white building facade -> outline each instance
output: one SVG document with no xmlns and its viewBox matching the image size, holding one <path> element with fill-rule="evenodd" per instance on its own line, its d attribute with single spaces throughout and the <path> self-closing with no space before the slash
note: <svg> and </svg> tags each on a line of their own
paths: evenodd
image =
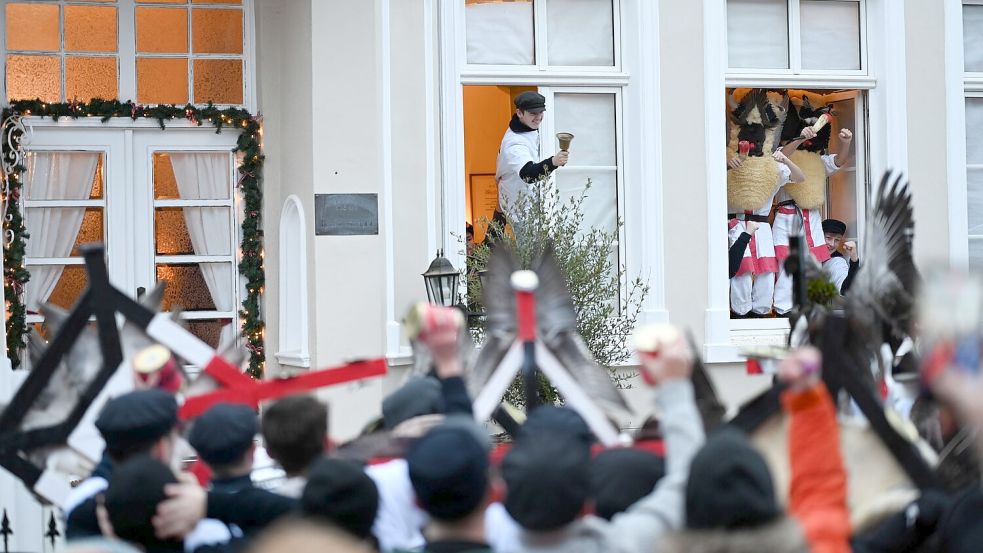
<svg viewBox="0 0 983 553">
<path fill-rule="evenodd" d="M 266 281 L 262 303 L 267 374 L 329 366 L 357 358 L 387 356 L 392 370 L 388 378 L 327 390 L 335 436 L 348 439 L 379 412 L 382 396 L 399 382 L 410 353 L 398 321 L 413 302 L 426 298 L 421 274 L 440 248 L 461 268 L 465 225 L 487 214 L 496 151 L 516 93 L 535 88 L 548 99 L 541 157 L 555 153 L 555 131 L 575 133 L 570 165 L 555 173 L 560 190 L 573 195 L 591 178 L 587 220 L 610 229 L 619 218 L 618 262 L 651 284 L 641 317 L 644 322 L 667 321 L 692 329 L 722 395 L 733 406 L 769 384 L 767 378 L 746 376 L 738 354 L 740 345 L 781 342 L 788 330 L 784 319 L 731 319 L 728 300 L 726 202 L 726 91 L 740 87 L 784 89 L 835 105 L 836 125 L 855 131 L 852 164 L 828 181 L 826 214 L 847 221 L 850 236 L 862 236 L 866 190 L 888 169 L 905 172 L 912 183 L 916 217 L 915 260 L 921 265 L 983 266 L 983 2 L 968 0 L 119 0 L 6 0 L 0 18 L 5 29 L 3 99 L 39 98 L 52 103 L 97 96 L 140 102 L 237 105 L 262 116 L 264 165 L 262 222 Z M 215 345 L 239 323 L 238 307 L 247 292 L 237 275 L 242 207 L 236 186 L 235 134 L 176 120 L 161 132 L 154 121 L 80 119 L 59 121 L 26 116 L 29 151 L 40 168 L 81 163 L 73 178 L 42 177 L 23 199 L 28 224 L 28 323 L 43 321 L 35 306 L 45 300 L 68 307 L 84 286 L 76 243 L 104 240 L 111 277 L 124 292 L 148 289 L 159 279 L 177 282 L 164 304 L 183 306 L 192 331 Z M 335 236 L 317 234 L 317 195 L 376 194 L 378 234 Z M 38 544 L 33 529 L 17 528 L 11 545 Z M 0 367 L 3 399 L 13 392 L 18 376 Z M 45 233 L 52 220 L 69 226 L 76 236 Z"/>
</svg>

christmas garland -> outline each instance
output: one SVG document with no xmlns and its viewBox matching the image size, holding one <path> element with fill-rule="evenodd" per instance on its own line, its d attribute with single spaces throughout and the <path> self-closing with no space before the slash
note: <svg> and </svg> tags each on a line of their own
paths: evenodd
<svg viewBox="0 0 983 553">
<path fill-rule="evenodd" d="M 233 152 L 242 155 L 237 186 L 244 200 L 245 215 L 242 221 L 241 260 L 237 268 L 246 281 L 247 294 L 241 305 L 239 315 L 242 321 L 241 335 L 250 354 L 248 373 L 255 378 L 262 378 L 265 363 L 264 340 L 264 324 L 261 311 L 261 299 L 265 284 L 262 250 L 263 231 L 260 226 L 262 202 L 262 172 L 264 157 L 261 151 L 261 125 L 258 119 L 245 110 L 237 108 L 218 108 L 210 103 L 205 107 L 165 105 L 148 106 L 115 100 L 94 99 L 89 102 L 45 103 L 39 100 L 17 100 L 3 110 L 0 120 L 3 124 L 2 157 L 5 171 L 4 260 L 4 290 L 9 316 L 6 322 L 8 355 L 15 369 L 21 364 L 20 354 L 27 342 L 26 307 L 22 298 L 23 288 L 31 276 L 24 265 L 27 234 L 19 204 L 23 175 L 25 171 L 21 139 L 25 128 L 17 122 L 25 115 L 58 118 L 100 117 L 103 123 L 115 117 L 128 117 L 133 120 L 144 118 L 155 119 L 163 131 L 166 121 L 185 119 L 199 126 L 207 124 L 215 127 L 217 134 L 225 127 L 241 131 Z"/>
</svg>

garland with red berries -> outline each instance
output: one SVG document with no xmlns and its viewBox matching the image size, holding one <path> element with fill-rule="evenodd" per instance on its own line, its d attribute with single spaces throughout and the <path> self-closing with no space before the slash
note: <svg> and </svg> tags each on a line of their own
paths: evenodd
<svg viewBox="0 0 983 553">
<path fill-rule="evenodd" d="M 234 152 L 241 156 L 237 186 L 243 198 L 245 214 L 242 223 L 241 259 L 238 266 L 239 273 L 246 279 L 246 296 L 241 305 L 239 315 L 242 322 L 241 333 L 250 354 L 248 373 L 255 378 L 261 378 L 265 367 L 264 334 L 265 325 L 262 317 L 261 300 L 265 284 L 263 260 L 263 232 L 261 228 L 263 155 L 261 149 L 261 124 L 257 117 L 240 108 L 219 108 L 210 103 L 204 107 L 167 105 L 146 106 L 127 101 L 93 99 L 89 102 L 47 103 L 37 99 L 12 101 L 0 114 L 3 132 L 0 136 L 0 158 L 3 162 L 4 195 L 3 200 L 5 209 L 3 221 L 4 291 L 8 313 L 6 324 L 8 356 L 14 369 L 21 365 L 21 355 L 27 342 L 26 308 L 23 298 L 24 286 L 31 276 L 23 263 L 28 236 L 19 203 L 25 168 L 21 141 L 24 131 L 21 118 L 29 116 L 49 117 L 53 119 L 95 117 L 107 122 L 113 118 L 154 119 L 163 130 L 167 121 L 186 119 L 199 126 L 211 125 L 218 133 L 227 128 L 240 132 Z"/>
</svg>

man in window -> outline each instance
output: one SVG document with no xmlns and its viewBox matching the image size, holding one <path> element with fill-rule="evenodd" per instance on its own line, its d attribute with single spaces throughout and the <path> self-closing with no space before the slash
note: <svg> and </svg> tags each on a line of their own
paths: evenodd
<svg viewBox="0 0 983 553">
<path fill-rule="evenodd" d="M 783 260 L 789 256 L 789 235 L 801 231 L 807 246 L 815 259 L 821 264 L 830 259 L 830 253 L 823 241 L 823 230 L 819 211 L 825 203 L 825 192 L 828 177 L 846 165 L 850 159 L 852 132 L 848 129 L 841 129 L 838 134 L 840 144 L 838 153 L 827 154 L 832 131 L 830 115 L 831 105 L 813 108 L 808 96 L 803 96 L 800 106 L 791 105 L 787 116 L 783 133 L 784 144 L 782 151 L 803 170 L 806 179 L 801 183 L 787 185 L 777 196 L 778 206 L 776 211 L 773 230 L 776 255 L 779 261 L 780 269 L 776 284 L 774 302 L 778 316 L 786 316 L 792 306 L 792 278 L 785 272 Z"/>
<path fill-rule="evenodd" d="M 854 241 L 844 241 L 844 236 L 846 232 L 846 224 L 836 219 L 827 219 L 822 222 L 822 227 L 829 258 L 823 264 L 823 269 L 827 272 L 842 296 L 847 292 L 859 268 L 859 257 L 857 245 Z M 844 254 L 840 251 L 841 244 Z"/>
<path fill-rule="evenodd" d="M 502 140 L 496 166 L 496 178 L 498 186 L 499 207 L 495 214 L 495 220 L 503 224 L 506 214 L 510 222 L 514 215 L 514 208 L 521 194 L 531 194 L 532 184 L 542 177 L 547 176 L 556 168 L 567 164 L 569 152 L 561 150 L 556 155 L 537 161 L 540 148 L 540 136 L 538 130 L 543 120 L 545 109 L 545 97 L 534 91 L 524 91 L 513 100 L 516 109 Z"/>
</svg>

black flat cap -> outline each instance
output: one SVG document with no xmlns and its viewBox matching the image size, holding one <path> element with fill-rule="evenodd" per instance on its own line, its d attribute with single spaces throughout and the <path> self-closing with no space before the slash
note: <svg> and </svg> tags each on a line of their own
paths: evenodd
<svg viewBox="0 0 983 553">
<path fill-rule="evenodd" d="M 417 416 L 444 413 L 444 402 L 440 384 L 437 379 L 430 377 L 417 377 L 409 380 L 400 388 L 388 396 L 383 400 L 382 409 L 385 428 L 392 429 L 401 423 Z"/>
<path fill-rule="evenodd" d="M 525 423 L 520 427 L 516 441 L 522 441 L 527 440 L 536 441 L 540 436 L 562 434 L 590 444 L 594 442 L 594 436 L 589 427 L 579 413 L 569 407 L 541 406 L 532 411 Z"/>
<path fill-rule="evenodd" d="M 131 392 L 112 399 L 103 408 L 95 423 L 96 427 L 110 448 L 121 445 L 153 442 L 169 433 L 177 425 L 177 404 L 173 395 L 156 389 Z"/>
<path fill-rule="evenodd" d="M 514 103 L 517 109 L 537 113 L 542 112 L 546 110 L 545 101 L 545 97 L 537 92 L 531 91 L 525 91 L 516 96 Z"/>
<path fill-rule="evenodd" d="M 836 234 L 841 234 L 841 235 L 846 233 L 847 227 L 845 223 L 841 221 L 834 219 L 827 219 L 822 222 L 823 233 L 827 233 Z"/>
<path fill-rule="evenodd" d="M 489 485 L 488 476 L 489 463 L 487 437 L 482 443 L 476 434 L 477 426 L 472 420 L 470 424 L 474 429 L 466 427 L 462 424 L 443 424 L 433 429 L 412 445 L 406 457 L 410 479 L 421 507 L 434 518 L 440 520 L 455 521 L 475 512 L 487 495 Z"/>
<path fill-rule="evenodd" d="M 538 436 L 537 440 L 519 440 L 504 458 L 501 469 L 507 488 L 505 507 L 508 512 L 523 528 L 534 531 L 548 531 L 558 529 L 574 521 L 581 512 L 589 494 L 589 478 L 590 446 L 582 440 L 567 434 L 546 435 Z"/>
<path fill-rule="evenodd" d="M 254 438 L 259 430 L 257 416 L 251 407 L 238 404 L 221 403 L 212 407 L 196 419 L 188 435 L 188 441 L 202 460 L 210 465 L 226 465 L 238 462 L 253 443 Z"/>
<path fill-rule="evenodd" d="M 308 474 L 308 480 L 301 497 L 301 509 L 306 516 L 325 520 L 361 539 L 366 539 L 370 536 L 379 506 L 379 497 L 378 490 L 373 480 L 364 473 L 362 466 L 352 461 L 332 458 L 321 458 L 312 465 Z"/>
</svg>

